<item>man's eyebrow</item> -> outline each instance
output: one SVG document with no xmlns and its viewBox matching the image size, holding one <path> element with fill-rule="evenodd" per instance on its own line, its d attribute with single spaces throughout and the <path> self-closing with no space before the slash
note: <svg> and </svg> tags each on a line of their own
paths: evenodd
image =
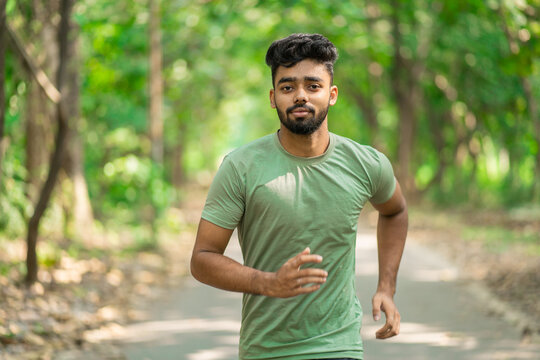
<svg viewBox="0 0 540 360">
<path fill-rule="evenodd" d="M 316 82 L 323 82 L 323 79 L 319 77 L 315 76 L 305 76 L 304 79 L 305 81 Z M 280 79 L 277 84 L 279 84 L 289 82 L 294 82 L 298 79 L 295 77 L 284 77 Z"/>
<path fill-rule="evenodd" d="M 323 81 L 322 78 L 314 76 L 308 76 L 304 77 L 304 80 L 314 82 L 321 82 Z"/>
<path fill-rule="evenodd" d="M 296 81 L 296 77 L 284 77 L 280 79 L 277 84 L 279 84 L 287 82 L 292 82 Z"/>
</svg>

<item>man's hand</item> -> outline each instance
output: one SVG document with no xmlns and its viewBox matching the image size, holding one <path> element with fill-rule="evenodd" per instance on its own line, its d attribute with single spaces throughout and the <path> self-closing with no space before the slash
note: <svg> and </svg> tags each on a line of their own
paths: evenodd
<svg viewBox="0 0 540 360">
<path fill-rule="evenodd" d="M 375 321 L 379 321 L 381 314 L 381 310 L 385 313 L 386 321 L 384 326 L 376 332 L 376 339 L 386 339 L 398 335 L 400 328 L 400 315 L 391 295 L 378 291 L 374 296 L 372 300 L 373 308 L 373 317 Z"/>
<path fill-rule="evenodd" d="M 307 263 L 319 263 L 323 261 L 320 255 L 310 254 L 310 248 L 306 249 L 294 257 L 285 262 L 277 272 L 273 273 L 268 273 L 266 288 L 263 294 L 272 297 L 286 298 L 313 292 L 319 289 L 322 283 L 326 281 L 328 273 L 321 269 L 307 268 L 309 269 L 300 269 L 301 266 Z M 310 286 L 303 286 L 307 284 L 315 284 Z"/>
</svg>

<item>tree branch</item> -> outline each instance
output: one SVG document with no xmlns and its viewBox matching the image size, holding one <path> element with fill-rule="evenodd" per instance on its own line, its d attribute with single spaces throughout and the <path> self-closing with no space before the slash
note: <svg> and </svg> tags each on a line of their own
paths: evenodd
<svg viewBox="0 0 540 360">
<path fill-rule="evenodd" d="M 15 52 L 21 59 L 44 92 L 51 101 L 56 104 L 60 103 L 61 96 L 60 92 L 51 81 L 46 74 L 34 61 L 25 47 L 23 43 L 11 26 L 10 26 L 6 20 L 5 26 L 6 32 L 10 40 Z"/>
</svg>

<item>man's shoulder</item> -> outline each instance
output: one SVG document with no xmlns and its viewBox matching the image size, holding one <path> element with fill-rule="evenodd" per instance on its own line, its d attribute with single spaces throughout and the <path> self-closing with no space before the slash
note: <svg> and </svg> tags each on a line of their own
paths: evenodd
<svg viewBox="0 0 540 360">
<path fill-rule="evenodd" d="M 380 183 L 381 175 L 386 179 L 394 179 L 393 172 L 391 163 L 385 155 L 373 147 L 368 145 L 362 145 L 351 139 L 341 136 L 336 136 L 336 148 L 339 162 L 346 163 L 354 173 L 368 179 L 372 186 L 373 191 L 375 192 Z"/>
<path fill-rule="evenodd" d="M 349 156 L 352 155 L 360 160 L 367 161 L 378 161 L 381 153 L 370 145 L 361 144 L 349 138 L 339 135 L 332 133 L 335 139 L 336 149 L 340 152 L 344 153 Z"/>
</svg>

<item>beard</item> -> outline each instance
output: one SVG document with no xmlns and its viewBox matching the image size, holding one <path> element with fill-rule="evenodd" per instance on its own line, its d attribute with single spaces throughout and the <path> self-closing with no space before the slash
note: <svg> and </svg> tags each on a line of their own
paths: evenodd
<svg viewBox="0 0 540 360">
<path fill-rule="evenodd" d="M 290 131 L 295 134 L 302 135 L 310 135 L 319 129 L 326 117 L 329 109 L 329 104 L 317 114 L 312 106 L 297 104 L 286 109 L 285 113 L 276 106 L 277 113 L 281 123 Z M 304 108 L 308 110 L 311 115 L 304 117 L 293 119 L 290 115 L 295 108 Z"/>
</svg>

